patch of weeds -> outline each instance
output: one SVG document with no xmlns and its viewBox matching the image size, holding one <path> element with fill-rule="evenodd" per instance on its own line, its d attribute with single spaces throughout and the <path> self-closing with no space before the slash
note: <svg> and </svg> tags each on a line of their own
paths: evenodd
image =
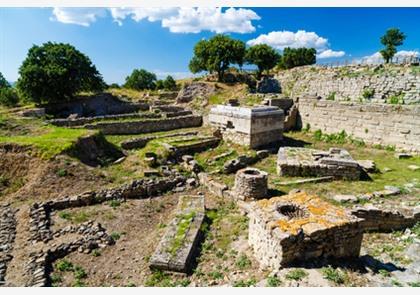
<svg viewBox="0 0 420 295">
<path fill-rule="evenodd" d="M 303 128 L 302 129 L 303 132 L 308 132 L 310 130 L 311 126 L 309 123 L 306 123 L 305 127 Z"/>
<path fill-rule="evenodd" d="M 62 168 L 58 170 L 57 170 L 56 174 L 58 175 L 56 176 L 63 177 L 64 177 L 68 175 L 68 173 L 66 169 Z"/>
<path fill-rule="evenodd" d="M 285 275 L 286 279 L 291 280 L 299 281 L 308 276 L 308 274 L 305 270 L 301 269 L 295 269 L 290 271 Z"/>
<path fill-rule="evenodd" d="M 108 203 L 108 205 L 114 209 L 120 206 L 121 205 L 121 201 L 117 200 L 113 199 L 115 200 L 110 200 Z"/>
<path fill-rule="evenodd" d="M 268 276 L 267 279 L 267 286 L 270 287 L 277 287 L 281 285 L 281 281 L 278 277 L 274 276 Z"/>
<path fill-rule="evenodd" d="M 110 235 L 113 240 L 119 240 L 121 237 L 121 233 L 117 232 L 112 232 Z"/>
<path fill-rule="evenodd" d="M 235 265 L 241 269 L 244 269 L 250 267 L 252 263 L 251 263 L 250 259 L 245 255 L 247 254 L 241 254 L 239 258 L 237 260 L 235 264 Z"/>
<path fill-rule="evenodd" d="M 387 145 L 386 147 L 385 145 L 385 150 L 388 151 L 395 152 L 396 149 L 395 145 Z"/>
<path fill-rule="evenodd" d="M 222 279 L 223 277 L 223 273 L 222 273 L 218 271 L 211 271 L 213 272 L 209 272 L 208 276 L 213 279 L 215 280 Z"/>
<path fill-rule="evenodd" d="M 332 92 L 327 96 L 326 100 L 329 100 L 334 101 L 336 96 L 336 92 Z"/>
<path fill-rule="evenodd" d="M 163 223 L 159 223 L 158 225 L 158 229 L 162 229 L 167 227 L 167 225 Z"/>
<path fill-rule="evenodd" d="M 188 278 L 184 278 L 186 279 L 178 280 L 175 282 L 175 286 L 187 287 L 191 282 Z"/>
<path fill-rule="evenodd" d="M 402 92 L 401 94 L 395 95 L 390 96 L 386 101 L 388 104 L 404 104 L 404 95 Z"/>
<path fill-rule="evenodd" d="M 135 283 L 131 282 L 130 282 L 125 286 L 128 287 L 136 287 Z"/>
<path fill-rule="evenodd" d="M 53 274 L 50 276 L 51 280 L 51 284 L 53 287 L 57 287 L 62 281 L 62 277 L 59 275 L 57 274 Z"/>
<path fill-rule="evenodd" d="M 384 269 L 380 269 L 379 271 L 378 269 L 378 273 L 383 277 L 390 277 L 390 272 Z"/>
<path fill-rule="evenodd" d="M 402 283 L 395 279 L 392 279 L 391 282 L 392 285 L 398 287 L 402 287 L 403 286 Z"/>
<path fill-rule="evenodd" d="M 67 260 L 66 259 L 62 259 L 64 260 L 59 261 L 56 266 L 58 270 L 64 272 L 69 271 L 73 271 L 73 264 Z"/>
<path fill-rule="evenodd" d="M 63 219 L 67 220 L 71 220 L 72 215 L 71 214 L 71 213 L 66 211 L 63 211 L 59 212 L 58 216 Z"/>
<path fill-rule="evenodd" d="M 408 286 L 413 287 L 420 287 L 420 281 L 416 281 L 418 282 L 410 282 L 409 281 Z"/>
<path fill-rule="evenodd" d="M 256 280 L 257 279 L 252 278 L 248 280 L 242 280 L 242 279 L 237 281 L 233 283 L 233 287 L 249 287 L 255 285 L 257 283 Z"/>
<path fill-rule="evenodd" d="M 177 216 L 178 220 L 177 232 L 176 232 L 175 236 L 171 242 L 168 251 L 171 255 L 175 255 L 176 253 L 182 245 L 188 230 L 196 214 L 196 212 L 192 211 L 191 213 L 179 215 Z"/>
<path fill-rule="evenodd" d="M 92 251 L 92 256 L 97 257 L 101 256 L 101 252 L 99 250 L 95 249 L 93 250 Z"/>
<path fill-rule="evenodd" d="M 373 89 L 365 89 L 362 94 L 363 98 L 367 99 L 371 99 L 374 95 L 375 94 L 375 90 Z"/>
<path fill-rule="evenodd" d="M 160 270 L 155 270 L 157 271 L 153 271 L 152 273 L 146 281 L 145 284 L 146 287 L 160 286 L 161 287 L 169 287 L 173 286 L 173 282 L 171 280 L 170 276 L 166 273 Z"/>
<path fill-rule="evenodd" d="M 75 266 L 74 269 L 74 275 L 76 279 L 76 280 L 80 280 L 83 279 L 87 277 L 87 273 L 86 272 L 83 268 L 79 266 Z"/>
<path fill-rule="evenodd" d="M 327 267 L 322 269 L 322 273 L 324 278 L 335 283 L 336 284 L 344 284 L 347 278 L 346 274 L 340 270 L 332 268 L 331 266 Z"/>
<path fill-rule="evenodd" d="M 72 221 L 76 223 L 82 223 L 88 221 L 90 216 L 89 215 L 89 214 L 83 211 L 77 213 L 72 217 Z"/>
</svg>

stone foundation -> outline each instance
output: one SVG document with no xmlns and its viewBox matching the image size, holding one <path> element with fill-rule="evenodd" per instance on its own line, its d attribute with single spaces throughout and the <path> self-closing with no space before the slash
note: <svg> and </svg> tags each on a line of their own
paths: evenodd
<svg viewBox="0 0 420 295">
<path fill-rule="evenodd" d="M 16 234 L 16 227 L 15 210 L 10 207 L 10 205 L 0 205 L 0 287 L 6 283 L 5 280 L 8 264 L 13 257 L 12 257 L 11 253 L 14 247 L 14 243 Z"/>
<path fill-rule="evenodd" d="M 246 168 L 240 170 L 236 173 L 235 180 L 235 184 L 233 190 L 236 199 L 244 200 L 249 199 L 260 199 L 266 197 L 267 193 L 268 183 L 268 175 L 266 172 L 253 168 Z"/>
<path fill-rule="evenodd" d="M 332 176 L 336 179 L 359 180 L 361 176 L 361 169 L 357 161 L 353 160 L 349 153 L 345 150 L 332 148 L 327 152 L 313 149 L 288 147 L 281 147 L 278 152 L 277 169 L 278 174 L 284 176 L 311 177 L 315 177 Z"/>
<path fill-rule="evenodd" d="M 194 258 L 197 253 L 197 248 L 201 238 L 201 227 L 205 217 L 204 196 L 182 196 L 179 200 L 178 206 L 176 210 L 176 216 L 169 225 L 166 232 L 150 260 L 150 268 L 157 269 L 181 272 L 188 272 L 191 268 Z"/>
<path fill-rule="evenodd" d="M 348 257 L 358 257 L 360 250 L 363 233 L 362 229 L 359 225 L 359 219 L 341 208 L 332 205 L 315 196 L 304 193 L 297 193 L 265 200 L 255 201 L 249 213 L 249 243 L 262 267 L 277 269 L 297 262 L 320 257 L 333 257 L 337 258 Z"/>
</svg>

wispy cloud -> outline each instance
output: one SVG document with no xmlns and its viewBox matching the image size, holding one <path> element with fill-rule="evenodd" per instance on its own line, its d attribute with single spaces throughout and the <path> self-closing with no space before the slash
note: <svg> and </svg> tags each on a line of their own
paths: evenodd
<svg viewBox="0 0 420 295">
<path fill-rule="evenodd" d="M 383 62 L 384 61 L 380 52 L 379 52 L 374 53 L 374 54 L 363 57 L 360 61 L 361 62 L 362 61 L 369 64 L 378 64 Z M 397 58 L 401 58 L 418 57 L 420 56 L 420 52 L 415 50 L 411 51 L 401 50 L 396 53 L 394 57 Z"/>
<path fill-rule="evenodd" d="M 247 44 L 250 45 L 263 44 L 267 44 L 277 49 L 282 50 L 287 47 L 294 48 L 306 47 L 307 48 L 315 48 L 318 54 L 317 57 L 320 58 L 324 58 L 341 57 L 345 55 L 345 51 L 334 51 L 329 48 L 329 44 L 328 39 L 320 36 L 314 32 L 308 32 L 304 30 L 298 30 L 297 32 L 285 31 L 274 31 L 267 34 L 261 34 L 256 38 L 248 41 Z"/>
<path fill-rule="evenodd" d="M 200 8 L 181 8 L 171 7 L 169 8 L 111 8 L 107 9 L 75 8 L 54 8 L 52 19 L 64 23 L 88 26 L 99 18 L 106 16 L 109 11 L 114 21 L 121 25 L 125 19 L 130 18 L 137 22 L 144 20 L 151 22 L 160 21 L 163 27 L 174 33 L 199 33 L 203 31 L 209 31 L 219 33 L 246 33 L 255 32 L 255 28 L 252 21 L 261 19 L 252 9 L 236 8 L 230 8 L 223 11 L 222 8 Z"/>
</svg>

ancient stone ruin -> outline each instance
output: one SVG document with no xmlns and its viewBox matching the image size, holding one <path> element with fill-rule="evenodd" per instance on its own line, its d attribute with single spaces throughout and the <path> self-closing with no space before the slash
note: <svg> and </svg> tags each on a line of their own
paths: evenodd
<svg viewBox="0 0 420 295">
<path fill-rule="evenodd" d="M 268 183 L 268 175 L 266 172 L 253 168 L 245 168 L 238 171 L 235 178 L 235 184 L 233 189 L 235 198 L 242 200 L 251 199 L 260 199 L 265 198 L 267 194 Z"/>
<path fill-rule="evenodd" d="M 167 270 L 181 272 L 188 272 L 192 266 L 193 260 L 197 252 L 197 246 L 201 237 L 201 227 L 204 220 L 204 196 L 200 195 L 196 196 L 180 196 L 175 218 L 170 223 L 166 232 L 150 260 L 150 267 L 156 269 Z"/>
<path fill-rule="evenodd" d="M 359 219 L 343 209 L 332 205 L 316 196 L 302 192 L 264 200 L 255 201 L 249 215 L 249 243 L 252 247 L 256 256 L 263 267 L 270 267 L 274 269 L 296 262 L 319 257 L 355 257 L 359 256 L 363 232 L 359 224 Z"/>
<path fill-rule="evenodd" d="M 251 107 L 240 107 L 217 105 L 210 110 L 209 119 L 209 123 L 213 126 L 220 129 L 223 137 L 223 139 L 229 140 L 236 143 L 254 148 L 278 142 L 283 139 L 284 113 L 282 110 L 276 107 L 261 106 Z"/>
<path fill-rule="evenodd" d="M 313 149 L 289 147 L 281 147 L 278 152 L 277 167 L 277 171 L 279 175 L 290 176 L 299 176 L 303 177 L 310 176 L 317 176 L 321 177 L 326 176 L 331 176 L 337 179 L 358 180 L 361 176 L 361 169 L 357 161 L 353 160 L 350 154 L 345 149 L 332 148 L 327 152 Z"/>
</svg>

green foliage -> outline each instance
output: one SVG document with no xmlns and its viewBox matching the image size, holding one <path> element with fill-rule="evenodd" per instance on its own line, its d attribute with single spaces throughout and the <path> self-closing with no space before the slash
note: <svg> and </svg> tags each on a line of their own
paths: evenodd
<svg viewBox="0 0 420 295">
<path fill-rule="evenodd" d="M 362 94 L 363 98 L 368 99 L 372 98 L 374 96 L 375 90 L 373 89 L 365 89 Z"/>
<path fill-rule="evenodd" d="M 302 269 L 295 269 L 293 270 L 288 272 L 285 277 L 287 278 L 285 279 L 299 281 L 308 276 L 308 273 Z"/>
<path fill-rule="evenodd" d="M 64 260 L 59 261 L 56 266 L 58 270 L 63 272 L 68 271 L 73 271 L 73 264 L 67 260 L 66 259 L 62 259 Z"/>
<path fill-rule="evenodd" d="M 333 282 L 336 284 L 342 284 L 346 281 L 347 277 L 345 273 L 337 269 L 335 269 L 330 266 L 322 269 L 323 277 L 328 280 Z"/>
<path fill-rule="evenodd" d="M 117 83 L 110 83 L 112 84 L 108 85 L 108 88 L 120 89 L 121 88 L 119 84 Z"/>
<path fill-rule="evenodd" d="M 178 250 L 179 250 L 183 243 L 188 230 L 196 214 L 197 213 L 193 211 L 189 213 L 177 216 L 177 231 L 173 239 L 170 244 L 169 249 L 166 250 L 172 255 L 175 255 Z"/>
<path fill-rule="evenodd" d="M 364 141 L 360 139 L 356 139 L 351 136 L 349 136 L 343 129 L 341 132 L 337 133 L 325 134 L 319 129 L 313 133 L 313 139 L 316 141 L 322 141 L 328 143 L 341 144 L 350 143 L 356 146 L 363 147 L 366 145 Z"/>
<path fill-rule="evenodd" d="M 241 254 L 241 255 L 236 262 L 235 265 L 241 269 L 244 269 L 250 267 L 252 263 L 246 255 L 247 254 Z"/>
<path fill-rule="evenodd" d="M 51 285 L 54 287 L 58 286 L 58 284 L 62 282 L 62 277 L 60 275 L 56 274 L 52 274 L 51 277 Z"/>
<path fill-rule="evenodd" d="M 62 168 L 58 169 L 60 170 L 57 170 L 56 174 L 58 175 L 56 176 L 63 177 L 64 177 L 68 175 L 68 173 L 66 169 Z"/>
<path fill-rule="evenodd" d="M 191 281 L 187 278 L 186 278 L 179 280 L 172 281 L 171 277 L 166 273 L 160 270 L 154 270 L 156 271 L 152 271 L 152 273 L 150 277 L 146 280 L 145 285 L 147 287 L 159 286 L 160 287 L 173 287 L 180 286 L 185 287 L 189 285 Z"/>
<path fill-rule="evenodd" d="M 110 200 L 108 203 L 109 206 L 115 209 L 116 208 L 120 206 L 121 205 L 121 201 L 117 200 Z"/>
<path fill-rule="evenodd" d="M 5 88 L 9 88 L 10 86 L 10 85 L 4 77 L 2 73 L 0 71 L 0 89 Z"/>
<path fill-rule="evenodd" d="M 246 50 L 245 45 L 242 41 L 233 39 L 227 35 L 218 34 L 208 40 L 201 40 L 194 46 L 194 55 L 189 64 L 189 68 L 192 73 L 197 73 L 203 71 L 207 71 L 211 73 L 217 72 L 219 81 L 223 81 L 225 71 L 229 68 L 230 64 L 237 64 L 241 67 L 243 64 Z"/>
<path fill-rule="evenodd" d="M 166 90 L 176 90 L 177 87 L 176 82 L 173 78 L 172 76 L 168 75 L 163 82 L 163 88 Z"/>
<path fill-rule="evenodd" d="M 283 50 L 283 54 L 279 60 L 278 66 L 282 69 L 290 69 L 298 66 L 311 65 L 316 63 L 316 50 L 313 48 L 290 48 L 288 47 Z"/>
<path fill-rule="evenodd" d="M 329 100 L 334 101 L 335 100 L 336 92 L 333 92 L 329 94 L 326 99 Z"/>
<path fill-rule="evenodd" d="M 387 103 L 392 104 L 404 104 L 404 95 L 405 94 L 401 93 L 397 95 L 393 95 L 389 97 L 388 96 Z"/>
<path fill-rule="evenodd" d="M 0 105 L 11 107 L 16 106 L 19 102 L 19 98 L 17 93 L 14 88 L 8 87 L 2 87 L 4 88 L 0 88 Z"/>
<path fill-rule="evenodd" d="M 112 232 L 110 235 L 113 240 L 119 240 L 121 238 L 121 234 L 118 232 Z"/>
<path fill-rule="evenodd" d="M 258 69 L 257 76 L 260 77 L 263 71 L 268 71 L 274 67 L 278 62 L 280 58 L 279 53 L 275 49 L 268 45 L 264 44 L 260 44 L 249 47 L 246 51 L 245 59 L 249 64 L 253 64 L 257 65 Z"/>
<path fill-rule="evenodd" d="M 209 274 L 208 274 L 210 278 L 212 278 L 214 280 L 218 280 L 223 278 L 223 274 L 221 272 L 217 271 L 211 271 L 213 272 L 209 272 Z"/>
<path fill-rule="evenodd" d="M 87 273 L 86 272 L 83 268 L 79 266 L 75 266 L 74 269 L 74 275 L 77 280 L 79 280 L 87 277 Z"/>
<path fill-rule="evenodd" d="M 411 287 L 420 287 L 420 281 L 416 281 L 418 282 L 410 282 L 407 284 Z"/>
<path fill-rule="evenodd" d="M 60 213 L 58 214 L 60 218 L 67 220 L 71 220 L 71 214 L 69 212 L 65 211 L 60 211 L 62 212 L 58 212 Z"/>
<path fill-rule="evenodd" d="M 157 80 L 156 83 L 155 88 L 159 90 L 164 89 L 163 82 L 163 80 Z"/>
<path fill-rule="evenodd" d="M 92 256 L 97 257 L 101 256 L 101 252 L 99 250 L 95 249 L 93 250 L 92 251 Z"/>
<path fill-rule="evenodd" d="M 233 287 L 248 287 L 253 286 L 258 282 L 253 278 L 252 278 L 248 280 L 242 280 L 242 279 L 237 281 L 233 283 Z"/>
<path fill-rule="evenodd" d="M 126 81 L 124 85 L 125 88 L 128 88 L 137 90 L 154 89 L 156 88 L 156 84 L 155 84 L 157 79 L 155 74 L 147 71 L 148 70 L 142 69 L 134 69 L 130 76 L 126 77 Z"/>
<path fill-rule="evenodd" d="M 386 47 L 384 49 L 380 51 L 380 52 L 386 63 L 390 63 L 389 62 L 393 57 L 397 51 L 395 47 L 402 45 L 404 40 L 406 39 L 406 35 L 397 28 L 391 28 L 386 31 L 386 33 L 380 39 L 381 43 Z"/>
<path fill-rule="evenodd" d="M 268 277 L 267 278 L 267 286 L 270 287 L 277 287 L 281 285 L 281 281 L 278 277 L 274 276 L 270 276 Z"/>
<path fill-rule="evenodd" d="M 84 91 L 100 91 L 104 89 L 105 85 L 101 75 L 88 57 L 69 44 L 47 42 L 40 46 L 34 45 L 29 50 L 26 58 L 19 69 L 19 78 L 17 82 L 17 86 L 25 99 L 38 103 L 46 103 L 59 102 L 65 100 L 71 100 L 77 92 Z"/>
</svg>

